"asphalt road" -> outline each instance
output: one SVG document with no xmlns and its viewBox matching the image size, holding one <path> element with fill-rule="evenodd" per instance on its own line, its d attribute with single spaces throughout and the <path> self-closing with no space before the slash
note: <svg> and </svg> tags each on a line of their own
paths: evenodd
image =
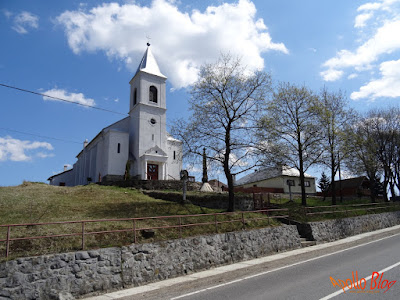
<svg viewBox="0 0 400 300">
<path fill-rule="evenodd" d="M 382 274 L 381 270 L 399 263 L 400 259 L 400 234 L 395 236 L 371 243 L 359 247 L 320 258 L 260 275 L 256 274 L 237 282 L 231 283 L 225 283 L 219 287 L 183 296 L 174 297 L 175 299 L 190 300 L 213 300 L 226 299 L 233 300 L 252 299 L 256 300 L 275 299 L 323 299 L 329 299 L 330 295 L 342 290 L 340 295 L 332 295 L 334 299 L 400 299 L 400 269 L 398 265 Z M 359 283 L 359 289 L 352 288 L 344 292 L 340 286 L 334 286 L 330 278 L 334 278 L 334 283 L 346 287 L 340 280 L 345 281 L 351 288 L 353 279 L 358 273 L 358 279 L 367 278 Z M 374 273 L 373 281 L 366 279 Z M 379 278 L 382 283 L 379 285 Z M 388 286 L 391 286 L 387 292 Z"/>
</svg>

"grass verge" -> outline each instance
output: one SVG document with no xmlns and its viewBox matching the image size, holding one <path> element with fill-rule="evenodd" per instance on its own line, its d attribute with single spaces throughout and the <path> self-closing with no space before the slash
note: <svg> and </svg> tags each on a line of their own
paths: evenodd
<svg viewBox="0 0 400 300">
<path fill-rule="evenodd" d="M 147 237 L 138 230 L 136 240 L 139 243 L 205 234 L 218 233 L 240 230 L 244 228 L 249 229 L 281 225 L 276 221 L 269 218 L 265 215 L 252 213 L 225 215 L 219 215 L 215 226 L 215 217 L 206 214 L 219 213 L 223 210 L 204 208 L 190 204 L 182 204 L 152 198 L 137 190 L 115 187 L 94 185 L 71 187 L 50 186 L 45 184 L 26 182 L 19 186 L 11 187 L 0 187 L 0 224 L 23 224 L 51 222 L 108 219 L 139 218 L 159 216 L 173 216 L 178 215 L 182 217 L 166 218 L 161 220 L 147 219 L 137 221 L 134 226 L 133 221 L 86 222 L 84 230 L 85 234 L 84 239 L 85 249 L 127 245 L 132 243 L 135 239 L 133 227 L 140 228 L 176 226 L 180 224 L 187 225 L 193 223 L 211 223 L 206 225 L 181 228 L 156 228 L 154 237 Z M 9 260 L 17 257 L 80 250 L 83 241 L 80 236 L 11 241 Z M 11 238 L 53 235 L 69 233 L 82 233 L 82 223 L 69 223 L 67 224 L 37 225 L 29 225 L 11 228 Z M 125 230 L 127 232 L 94 234 L 87 235 L 90 232 L 107 231 L 110 230 Z M 5 242 L 0 242 L 0 261 L 5 259 Z M 0 239 L 5 239 L 7 235 L 7 227 L 0 227 Z M 202 214 L 205 216 L 191 217 L 184 217 L 186 215 L 196 215 Z"/>
</svg>

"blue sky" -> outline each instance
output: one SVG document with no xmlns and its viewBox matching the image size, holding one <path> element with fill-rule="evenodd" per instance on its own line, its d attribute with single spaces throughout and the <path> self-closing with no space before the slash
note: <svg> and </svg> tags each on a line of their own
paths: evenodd
<svg viewBox="0 0 400 300">
<path fill-rule="evenodd" d="M 168 123 L 181 116 L 189 116 L 187 101 L 187 90 L 196 79 L 198 67 L 203 63 L 215 61 L 221 52 L 229 52 L 241 56 L 243 61 L 249 68 L 261 68 L 271 73 L 275 84 L 281 81 L 303 84 L 317 91 L 324 85 L 331 90 L 341 89 L 346 92 L 351 107 L 361 112 L 377 107 L 398 105 L 400 94 L 400 0 L 361 1 L 357 0 L 299 0 L 183 1 L 117 1 L 111 2 L 87 1 L 1 0 L 0 5 L 0 83 L 68 99 L 75 102 L 91 105 L 126 114 L 129 107 L 129 83 L 145 50 L 148 35 L 155 56 L 163 73 L 168 77 L 167 114 Z M 91 139 L 103 128 L 124 116 L 47 99 L 0 86 L 0 186 L 18 185 L 24 180 L 45 182 L 48 177 L 62 170 L 65 164 L 73 165 L 85 139 Z M 316 176 L 320 176 L 320 170 L 314 170 Z"/>
</svg>

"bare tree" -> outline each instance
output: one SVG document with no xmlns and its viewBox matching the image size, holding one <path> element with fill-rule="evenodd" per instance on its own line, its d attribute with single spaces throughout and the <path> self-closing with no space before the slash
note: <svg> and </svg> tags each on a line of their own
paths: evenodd
<svg viewBox="0 0 400 300">
<path fill-rule="evenodd" d="M 398 137 L 400 129 L 400 110 L 395 108 L 390 108 L 388 109 L 381 109 L 370 111 L 367 116 L 368 120 L 373 128 L 377 150 L 378 158 L 382 169 L 383 177 L 384 195 L 385 201 L 388 201 L 388 192 L 389 190 L 392 196 L 397 195 L 395 190 L 397 176 L 396 173 L 396 162 L 398 162 Z"/>
<path fill-rule="evenodd" d="M 256 129 L 257 119 L 265 103 L 266 98 L 271 89 L 271 78 L 269 74 L 261 71 L 252 72 L 241 65 L 240 60 L 229 55 L 222 55 L 216 63 L 203 65 L 200 70 L 199 79 L 191 88 L 191 97 L 189 102 L 192 113 L 191 121 L 180 120 L 176 121 L 173 127 L 173 133 L 182 140 L 184 144 L 186 157 L 201 157 L 203 148 L 207 149 L 207 159 L 222 167 L 227 179 L 229 194 L 229 211 L 234 211 L 234 184 L 233 175 L 250 169 L 257 163 L 254 149 L 255 143 L 254 138 Z"/>
<path fill-rule="evenodd" d="M 309 167 L 319 162 L 320 157 L 322 153 L 321 140 L 321 131 L 318 122 L 318 112 L 315 107 L 317 99 L 313 92 L 305 87 L 299 87 L 286 83 L 280 85 L 268 105 L 266 114 L 261 121 L 261 129 L 259 133 L 260 144 L 265 146 L 263 151 L 269 161 L 273 161 L 277 164 L 281 165 L 286 164 L 296 168 L 300 174 L 300 180 L 302 195 L 302 205 L 306 206 L 306 198 L 304 174 Z"/>
<path fill-rule="evenodd" d="M 321 143 L 324 149 L 321 162 L 330 169 L 330 175 L 332 179 L 331 184 L 331 193 L 332 205 L 336 205 L 336 192 L 335 181 L 334 179 L 339 168 L 340 159 L 344 159 L 346 154 L 344 145 L 345 139 L 344 133 L 346 128 L 351 122 L 354 119 L 355 115 L 347 106 L 347 102 L 345 96 L 340 90 L 336 92 L 330 92 L 325 88 L 323 88 L 320 94 L 316 108 L 318 111 L 319 119 L 319 123 L 322 129 L 323 139 L 321 139 Z"/>
<path fill-rule="evenodd" d="M 364 118 L 358 117 L 352 125 L 353 126 L 348 127 L 346 133 L 346 144 L 348 155 L 346 158 L 346 164 L 348 169 L 355 174 L 366 174 L 370 182 L 371 198 L 371 202 L 376 202 L 377 180 L 381 176 L 380 172 L 381 168 L 378 156 L 378 143 L 377 145 L 375 130 L 373 124 L 369 118 Z"/>
</svg>

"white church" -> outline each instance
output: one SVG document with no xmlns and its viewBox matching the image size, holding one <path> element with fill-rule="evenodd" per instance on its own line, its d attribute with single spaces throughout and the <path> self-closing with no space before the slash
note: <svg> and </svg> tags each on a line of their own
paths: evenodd
<svg viewBox="0 0 400 300">
<path fill-rule="evenodd" d="M 166 130 L 166 76 L 162 74 L 150 48 L 150 43 L 147 48 L 136 72 L 130 82 L 130 101 L 129 116 L 101 130 L 89 143 L 86 139 L 82 150 L 77 156 L 77 160 L 72 169 L 67 170 L 64 166 L 64 171 L 48 178 L 51 185 L 69 186 L 82 185 L 92 182 L 123 180 L 128 164 L 130 171 L 130 177 L 143 180 L 179 180 L 182 167 L 182 142 L 169 135 Z"/>
</svg>

